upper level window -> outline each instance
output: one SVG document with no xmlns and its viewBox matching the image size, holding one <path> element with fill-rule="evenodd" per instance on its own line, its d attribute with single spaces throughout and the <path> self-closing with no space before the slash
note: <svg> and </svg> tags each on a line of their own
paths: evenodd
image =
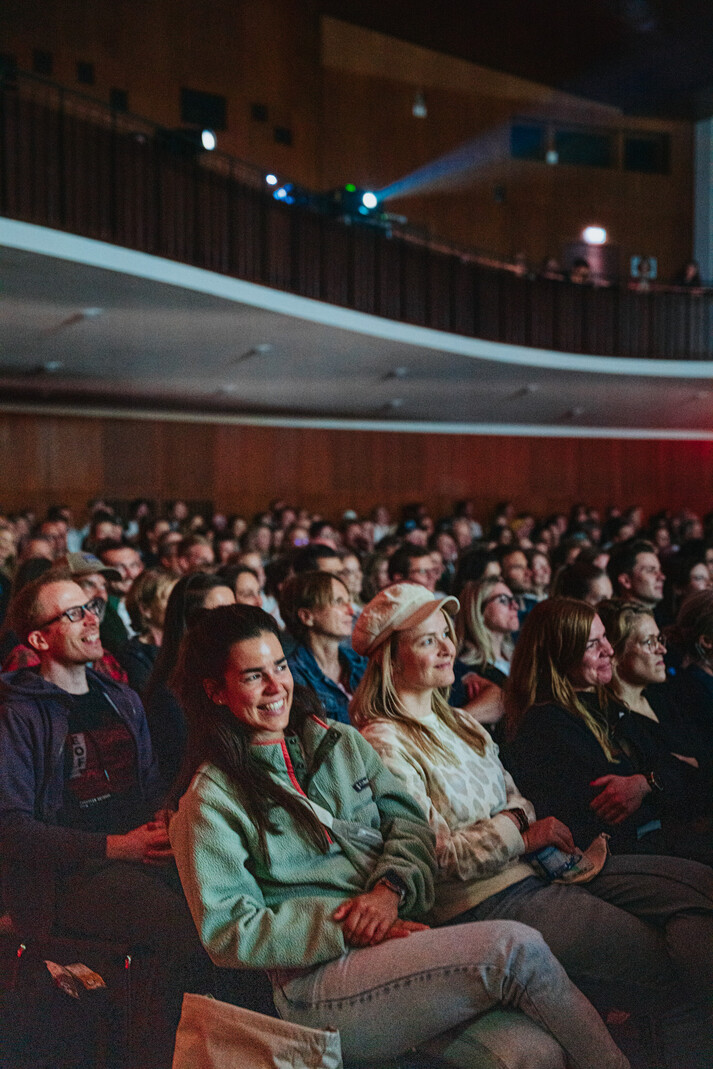
<svg viewBox="0 0 713 1069">
<path fill-rule="evenodd" d="M 77 80 L 80 84 L 89 85 L 94 85 L 95 81 L 95 77 L 94 64 L 87 61 L 77 61 Z"/>
<path fill-rule="evenodd" d="M 511 125 L 510 138 L 511 156 L 516 159 L 544 160 L 546 151 L 546 128 L 542 125 L 520 123 Z"/>
<path fill-rule="evenodd" d="M 111 88 L 109 94 L 109 103 L 111 108 L 117 111 L 124 112 L 128 112 L 128 93 L 126 90 L 118 88 Z"/>
<path fill-rule="evenodd" d="M 604 167 L 612 167 L 613 157 L 613 139 L 609 134 L 582 129 L 571 129 L 569 130 L 556 130 L 554 137 L 554 146 L 558 156 L 558 163 L 565 164 Z"/>
<path fill-rule="evenodd" d="M 39 49 L 34 49 L 32 56 L 32 68 L 34 73 L 48 77 L 52 76 L 53 70 L 53 56 L 51 52 Z"/>
<path fill-rule="evenodd" d="M 287 146 L 292 146 L 292 132 L 289 128 L 282 126 L 275 126 L 273 133 L 275 142 Z"/>
<path fill-rule="evenodd" d="M 670 137 L 664 133 L 660 135 L 626 135 L 624 143 L 624 168 L 629 171 L 653 174 L 668 174 L 670 170 Z"/>
<path fill-rule="evenodd" d="M 226 97 L 186 88 L 180 88 L 180 99 L 181 121 L 190 125 L 213 130 L 225 130 L 227 126 L 227 102 Z"/>
</svg>

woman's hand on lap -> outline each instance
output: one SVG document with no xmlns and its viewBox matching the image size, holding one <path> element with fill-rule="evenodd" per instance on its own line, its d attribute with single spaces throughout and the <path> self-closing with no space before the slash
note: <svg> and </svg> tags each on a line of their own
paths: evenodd
<svg viewBox="0 0 713 1069">
<path fill-rule="evenodd" d="M 639 809 L 644 797 L 652 791 L 644 775 L 638 774 L 630 776 L 606 775 L 591 782 L 590 786 L 603 788 L 589 805 L 604 822 L 612 824 L 619 824 Z"/>
<path fill-rule="evenodd" d="M 522 834 L 526 849 L 526 853 L 533 853 L 547 846 L 554 846 L 566 853 L 573 853 L 576 849 L 572 835 L 568 827 L 555 817 L 548 817 L 536 821 Z"/>
<path fill-rule="evenodd" d="M 398 920 L 399 895 L 382 884 L 377 884 L 372 890 L 345 901 L 333 914 L 333 919 L 342 924 L 345 941 L 351 946 L 359 946 L 376 945 L 384 940 L 391 929 Z"/>
<path fill-rule="evenodd" d="M 429 926 L 423 923 L 399 919 L 393 924 L 384 937 L 384 941 L 390 939 L 405 937 L 415 932 L 428 930 Z"/>
</svg>

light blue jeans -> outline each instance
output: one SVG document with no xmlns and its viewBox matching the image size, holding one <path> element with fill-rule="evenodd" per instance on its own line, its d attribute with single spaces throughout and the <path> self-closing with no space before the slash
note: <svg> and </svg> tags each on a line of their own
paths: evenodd
<svg viewBox="0 0 713 1069">
<path fill-rule="evenodd" d="M 572 1069 L 626 1069 L 628 1061 L 615 1045 L 596 1010 L 569 979 L 538 933 L 520 923 L 498 921 L 422 931 L 369 948 L 355 949 L 275 988 L 275 1006 L 286 1020 L 312 1027 L 339 1029 L 345 1062 L 384 1059 L 423 1045 L 435 1037 L 470 1022 L 495 1007 L 520 1010 L 557 1041 L 561 1049 L 548 1064 L 561 1066 L 563 1050 Z M 466 1046 L 465 1052 L 449 1052 L 449 1057 L 462 1066 L 473 1067 L 480 1064 Z M 535 1060 L 522 1060 L 523 1050 L 513 1051 L 513 1061 L 501 1057 L 501 1065 L 545 1065 Z"/>
</svg>

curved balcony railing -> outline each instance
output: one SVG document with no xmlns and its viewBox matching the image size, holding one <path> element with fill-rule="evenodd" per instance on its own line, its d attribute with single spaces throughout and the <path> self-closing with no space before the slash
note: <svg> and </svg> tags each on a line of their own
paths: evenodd
<svg viewBox="0 0 713 1069">
<path fill-rule="evenodd" d="M 585 287 L 554 280 L 525 278 L 486 263 L 482 256 L 396 228 L 386 229 L 338 220 L 305 207 L 281 204 L 271 196 L 260 170 L 219 153 L 192 155 L 176 151 L 176 143 L 155 125 L 33 77 L 7 73 L 0 87 L 0 215 L 87 236 L 357 310 L 436 329 L 501 342 L 584 354 L 704 360 L 713 357 L 712 291 L 653 290 L 643 293 L 617 287 Z"/>
</svg>

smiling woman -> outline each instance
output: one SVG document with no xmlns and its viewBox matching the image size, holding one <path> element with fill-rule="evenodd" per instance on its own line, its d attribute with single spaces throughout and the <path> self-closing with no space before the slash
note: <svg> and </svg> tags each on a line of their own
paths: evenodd
<svg viewBox="0 0 713 1069">
<path fill-rule="evenodd" d="M 352 629 L 354 617 L 350 593 L 342 579 L 327 571 L 307 571 L 289 578 L 281 589 L 279 599 L 281 613 L 288 630 L 298 641 L 288 657 L 289 667 L 296 682 L 311 689 L 320 701 L 326 717 L 349 724 L 348 705 L 363 673 L 365 661 L 354 652 L 348 642 Z"/>
<path fill-rule="evenodd" d="M 231 646 L 220 685 L 208 679 L 205 684 L 207 694 L 216 705 L 225 705 L 249 732 L 255 743 L 277 741 L 281 739 L 288 724 L 294 685 L 280 642 L 275 635 L 267 632 Z"/>
<path fill-rule="evenodd" d="M 508 765 L 539 812 L 551 812 L 570 827 L 577 845 L 584 849 L 600 832 L 607 832 L 613 854 L 669 854 L 707 861 L 713 857 L 708 838 L 679 825 L 706 815 L 710 809 L 700 772 L 695 767 L 683 719 L 666 710 L 666 697 L 655 696 L 651 687 L 664 680 L 663 654 L 665 647 L 650 609 L 618 600 L 600 604 L 601 616 L 587 604 L 566 598 L 553 598 L 535 607 L 524 625 L 515 652 L 507 701 Z"/>
<path fill-rule="evenodd" d="M 436 837 L 437 879 L 432 919 L 439 924 L 464 925 L 474 921 L 515 920 L 535 927 L 572 978 L 594 986 L 605 1006 L 623 995 L 627 1005 L 641 1006 L 669 967 L 660 952 L 660 927 L 666 927 L 667 949 L 679 969 L 690 975 L 699 967 L 689 957 L 688 937 L 680 942 L 675 935 L 681 916 L 695 906 L 678 895 L 683 880 L 702 909 L 700 938 L 713 931 L 713 880 L 707 867 L 670 858 L 609 857 L 591 870 L 586 888 L 551 883 L 531 863 L 541 855 L 576 854 L 572 834 L 566 823 L 543 804 L 537 813 L 500 762 L 497 747 L 481 726 L 463 710 L 451 709 L 446 701 L 454 654 L 449 610 L 455 599 L 437 597 L 410 583 L 382 590 L 363 610 L 352 637 L 356 649 L 369 654 L 369 665 L 350 709 L 355 724 L 424 810 Z M 567 646 L 566 617 L 578 617 L 567 661 L 573 673 L 571 694 L 588 693 L 611 676 L 611 651 L 601 622 L 587 606 L 564 605 L 564 620 L 559 620 L 559 636 Z M 679 1033 L 666 1065 L 703 1065 L 680 1047 L 687 1039 Z M 702 1053 L 713 1037 L 700 1035 L 698 1042 Z M 541 612 L 536 634 L 542 629 L 543 601 L 530 615 Z M 707 1021 L 707 1010 L 700 1009 L 700 1022 Z M 671 1037 L 676 1025 L 666 1023 Z"/>
<path fill-rule="evenodd" d="M 183 885 L 202 942 L 218 966 L 268 968 L 280 1016 L 310 1027 L 339 1029 L 344 1059 L 388 1059 L 460 1025 L 475 1030 L 472 1041 L 478 1043 L 478 1017 L 500 1003 L 517 1006 L 539 1023 L 535 1030 L 521 1013 L 508 1016 L 498 1046 L 498 1064 L 508 1067 L 526 1063 L 534 1069 L 559 1069 L 568 1057 L 582 1069 L 626 1069 L 627 1064 L 587 1001 L 570 982 L 537 934 L 518 924 L 467 925 L 457 930 L 430 930 L 419 921 L 433 901 L 433 837 L 419 807 L 354 728 L 322 722 L 294 693 L 273 619 L 258 608 L 229 605 L 204 615 L 185 636 L 174 680 L 189 722 L 187 757 L 177 789 L 181 804 L 170 825 L 170 835 Z M 454 650 L 447 636 L 425 633 L 414 637 L 412 679 L 445 677 Z M 466 1043 L 452 1061 L 465 1069 L 473 1065 L 473 1051 Z M 481 1044 L 489 1047 L 487 1026 Z"/>
</svg>

